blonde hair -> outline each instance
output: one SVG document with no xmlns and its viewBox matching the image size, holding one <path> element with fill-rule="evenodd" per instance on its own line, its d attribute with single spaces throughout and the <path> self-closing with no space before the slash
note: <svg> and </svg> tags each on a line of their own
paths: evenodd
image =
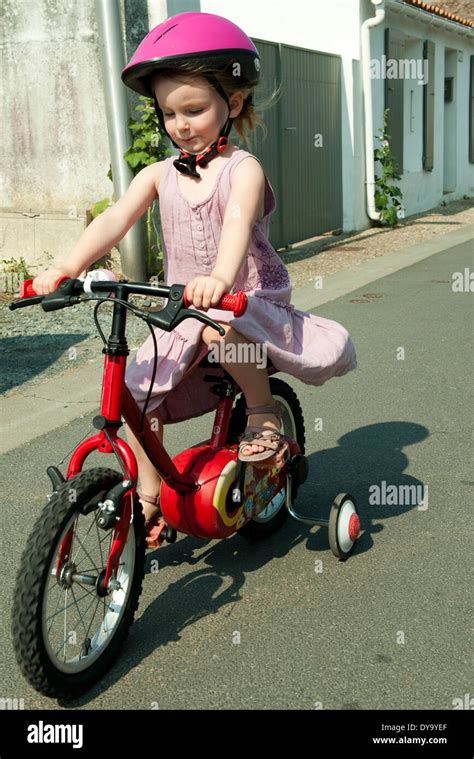
<svg viewBox="0 0 474 759">
<path fill-rule="evenodd" d="M 241 86 L 237 85 L 231 70 L 216 69 L 208 64 L 193 60 L 184 60 L 169 66 L 165 66 L 148 76 L 148 82 L 151 90 L 159 78 L 169 78 L 181 80 L 185 83 L 208 76 L 213 76 L 218 80 L 229 100 L 235 92 L 241 92 L 245 95 L 240 113 L 233 120 L 233 126 L 249 150 L 250 146 L 248 137 L 257 127 L 261 128 L 266 139 L 268 132 L 267 126 L 260 114 L 278 102 L 281 94 L 282 85 L 272 91 L 271 95 L 258 103 L 253 102 L 256 86 Z M 211 84 L 207 81 L 208 86 L 212 88 Z"/>
</svg>

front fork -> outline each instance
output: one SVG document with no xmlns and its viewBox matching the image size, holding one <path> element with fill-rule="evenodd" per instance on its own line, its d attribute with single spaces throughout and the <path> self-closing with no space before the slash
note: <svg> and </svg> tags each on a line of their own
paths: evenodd
<svg viewBox="0 0 474 759">
<path fill-rule="evenodd" d="M 117 436 L 117 430 L 122 425 L 121 416 L 126 360 L 126 355 L 111 355 L 105 353 L 100 414 L 94 418 L 93 424 L 100 432 L 79 444 L 73 452 L 68 466 L 66 480 L 55 467 L 49 467 L 47 471 L 52 483 L 54 492 L 62 484 L 81 472 L 85 460 L 93 451 L 116 454 L 125 470 L 125 479 L 109 491 L 98 505 L 101 511 L 98 521 L 99 526 L 105 529 L 115 526 L 103 580 L 103 587 L 107 588 L 112 576 L 117 577 L 119 561 L 127 539 L 129 527 L 133 517 L 133 501 L 138 475 L 136 459 L 128 444 Z M 74 532 L 74 524 L 68 531 L 61 542 L 56 570 L 58 577 L 63 566 L 70 558 Z"/>
</svg>

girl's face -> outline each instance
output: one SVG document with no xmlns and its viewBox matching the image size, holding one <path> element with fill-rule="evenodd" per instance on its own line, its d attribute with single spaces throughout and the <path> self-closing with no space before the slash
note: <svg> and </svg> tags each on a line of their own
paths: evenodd
<svg viewBox="0 0 474 759">
<path fill-rule="evenodd" d="M 192 153 L 199 153 L 216 141 L 228 115 L 234 119 L 240 112 L 243 101 L 243 93 L 235 93 L 228 99 L 232 110 L 229 115 L 226 103 L 213 87 L 211 87 L 203 78 L 191 80 L 184 84 L 182 80 L 159 77 L 152 80 L 158 104 L 162 111 L 166 130 L 174 142 L 181 148 Z"/>
</svg>

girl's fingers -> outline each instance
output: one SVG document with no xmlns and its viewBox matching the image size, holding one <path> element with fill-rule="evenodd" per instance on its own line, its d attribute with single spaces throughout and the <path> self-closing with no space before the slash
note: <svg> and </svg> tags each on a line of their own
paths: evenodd
<svg viewBox="0 0 474 759">
<path fill-rule="evenodd" d="M 187 285 L 186 292 L 189 299 L 195 308 L 201 308 L 206 310 L 212 305 L 217 304 L 222 296 L 225 292 L 225 286 L 219 282 L 213 281 L 206 277 L 202 280 L 198 278 Z"/>
<path fill-rule="evenodd" d="M 218 303 L 225 291 L 223 287 L 221 287 L 217 286 L 215 289 L 211 299 L 211 304 L 215 306 Z"/>
<path fill-rule="evenodd" d="M 197 308 L 201 308 L 202 304 L 203 294 L 203 289 L 202 285 L 198 284 L 197 284 L 194 289 L 193 294 L 193 299 L 192 297 L 193 305 Z"/>
<path fill-rule="evenodd" d="M 203 306 L 207 309 L 212 305 L 215 305 L 220 300 L 222 287 L 218 284 L 210 282 L 207 286 L 203 302 Z"/>
</svg>

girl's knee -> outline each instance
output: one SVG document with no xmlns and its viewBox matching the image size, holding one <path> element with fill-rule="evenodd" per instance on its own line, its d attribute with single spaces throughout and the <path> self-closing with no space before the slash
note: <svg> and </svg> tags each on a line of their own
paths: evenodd
<svg viewBox="0 0 474 759">
<path fill-rule="evenodd" d="M 205 344 L 208 345 L 212 342 L 222 339 L 218 332 L 213 328 L 209 326 L 205 326 L 202 332 L 202 339 Z M 232 329 L 231 326 L 226 323 L 217 322 L 225 329 L 226 335 Z"/>
</svg>

